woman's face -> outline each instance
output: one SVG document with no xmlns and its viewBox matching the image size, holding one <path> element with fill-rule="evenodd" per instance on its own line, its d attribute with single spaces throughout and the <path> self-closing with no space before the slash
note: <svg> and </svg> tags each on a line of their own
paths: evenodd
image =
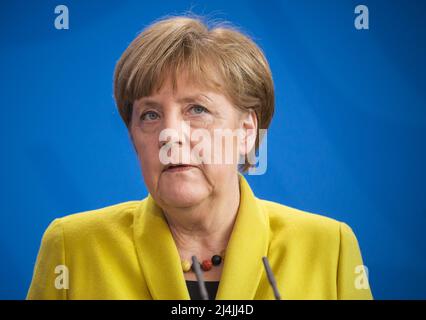
<svg viewBox="0 0 426 320">
<path fill-rule="evenodd" d="M 140 163 L 145 183 L 151 195 L 161 205 L 179 208 L 194 206 L 206 199 L 227 190 L 226 186 L 236 176 L 239 156 L 249 150 L 255 141 L 256 118 L 254 113 L 244 113 L 235 108 L 225 96 L 219 93 L 200 89 L 181 78 L 177 78 L 177 88 L 174 92 L 169 78 L 159 91 L 150 96 L 144 97 L 134 102 L 130 132 Z M 250 136 L 244 138 L 240 135 L 244 129 L 253 129 Z"/>
</svg>

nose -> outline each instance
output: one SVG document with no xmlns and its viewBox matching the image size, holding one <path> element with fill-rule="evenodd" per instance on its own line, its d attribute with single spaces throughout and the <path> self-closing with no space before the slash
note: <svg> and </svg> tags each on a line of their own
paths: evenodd
<svg viewBox="0 0 426 320">
<path fill-rule="evenodd" d="M 160 148 L 169 143 L 176 143 L 182 146 L 189 142 L 190 131 L 190 127 L 189 123 L 184 121 L 181 116 L 179 112 L 175 111 L 171 111 L 163 115 L 163 124 L 159 136 L 159 146 Z"/>
</svg>

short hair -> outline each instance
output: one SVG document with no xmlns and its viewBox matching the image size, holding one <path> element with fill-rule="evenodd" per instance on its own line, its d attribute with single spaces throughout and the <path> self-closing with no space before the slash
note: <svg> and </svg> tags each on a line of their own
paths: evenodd
<svg viewBox="0 0 426 320">
<path fill-rule="evenodd" d="M 201 87 L 212 89 L 225 95 L 236 108 L 245 111 L 254 110 L 258 123 L 258 129 L 268 129 L 273 116 L 275 103 L 273 80 L 269 65 L 262 51 L 251 38 L 227 23 L 217 23 L 209 27 L 201 17 L 189 16 L 176 16 L 164 18 L 148 26 L 135 38 L 124 52 L 116 65 L 114 77 L 114 95 L 119 112 L 127 128 L 130 129 L 133 103 L 140 98 L 151 95 L 162 86 L 167 77 L 171 77 L 173 88 L 176 88 L 176 76 L 184 72 L 193 83 Z M 244 173 L 252 166 L 246 161 L 240 168 Z M 258 130 L 255 148 L 257 152 L 260 143 Z"/>
</svg>

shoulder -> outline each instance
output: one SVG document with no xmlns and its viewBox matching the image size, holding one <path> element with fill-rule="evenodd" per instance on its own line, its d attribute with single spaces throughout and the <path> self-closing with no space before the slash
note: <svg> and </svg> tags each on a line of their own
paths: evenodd
<svg viewBox="0 0 426 320">
<path fill-rule="evenodd" d="M 333 298 L 344 299 L 372 299 L 371 291 L 368 286 L 368 274 L 365 268 L 357 239 L 351 228 L 346 223 L 314 213 L 304 211 L 273 202 L 259 199 L 258 201 L 269 221 L 269 240 L 268 257 L 274 264 L 277 271 L 281 267 L 286 269 L 286 274 L 290 273 L 294 279 L 298 279 L 304 283 L 310 279 L 316 284 L 312 289 L 325 288 L 327 297 L 335 291 Z M 366 290 L 360 290 L 354 286 L 354 281 L 363 281 L 363 286 L 367 282 Z M 299 290 L 299 280 L 295 288 Z M 365 276 L 367 280 L 360 280 Z"/>
<path fill-rule="evenodd" d="M 82 239 L 87 240 L 90 238 L 99 238 L 106 234 L 112 234 L 117 235 L 129 233 L 133 224 L 133 218 L 139 207 L 143 201 L 130 201 L 117 204 L 96 209 L 72 214 L 57 218 L 50 223 L 43 236 L 44 240 L 51 240 L 60 237 L 71 239 Z"/>
<path fill-rule="evenodd" d="M 132 217 L 137 208 L 139 207 L 143 200 L 141 201 L 132 201 L 124 202 L 100 208 L 71 214 L 62 217 L 57 219 L 64 224 L 83 225 L 95 223 L 108 223 L 121 220 Z"/>
<path fill-rule="evenodd" d="M 327 244 L 336 244 L 338 247 L 342 237 L 355 237 L 351 229 L 346 223 L 315 213 L 305 211 L 290 207 L 276 202 L 260 199 L 258 200 L 268 218 L 270 227 L 270 231 L 273 238 L 282 239 L 296 239 L 301 243 L 309 243 L 314 245 Z"/>
</svg>

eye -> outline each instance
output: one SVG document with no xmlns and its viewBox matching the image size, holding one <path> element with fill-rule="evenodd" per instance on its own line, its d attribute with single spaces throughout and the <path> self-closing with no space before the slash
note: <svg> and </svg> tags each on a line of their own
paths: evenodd
<svg viewBox="0 0 426 320">
<path fill-rule="evenodd" d="M 148 121 L 152 121 L 157 120 L 159 116 L 156 112 L 152 111 L 148 111 L 144 113 L 141 116 L 141 120 Z"/>
<path fill-rule="evenodd" d="M 200 105 L 195 105 L 191 107 L 189 111 L 190 111 L 191 114 L 196 115 L 202 114 L 204 113 L 208 113 L 209 111 L 204 107 Z"/>
</svg>

